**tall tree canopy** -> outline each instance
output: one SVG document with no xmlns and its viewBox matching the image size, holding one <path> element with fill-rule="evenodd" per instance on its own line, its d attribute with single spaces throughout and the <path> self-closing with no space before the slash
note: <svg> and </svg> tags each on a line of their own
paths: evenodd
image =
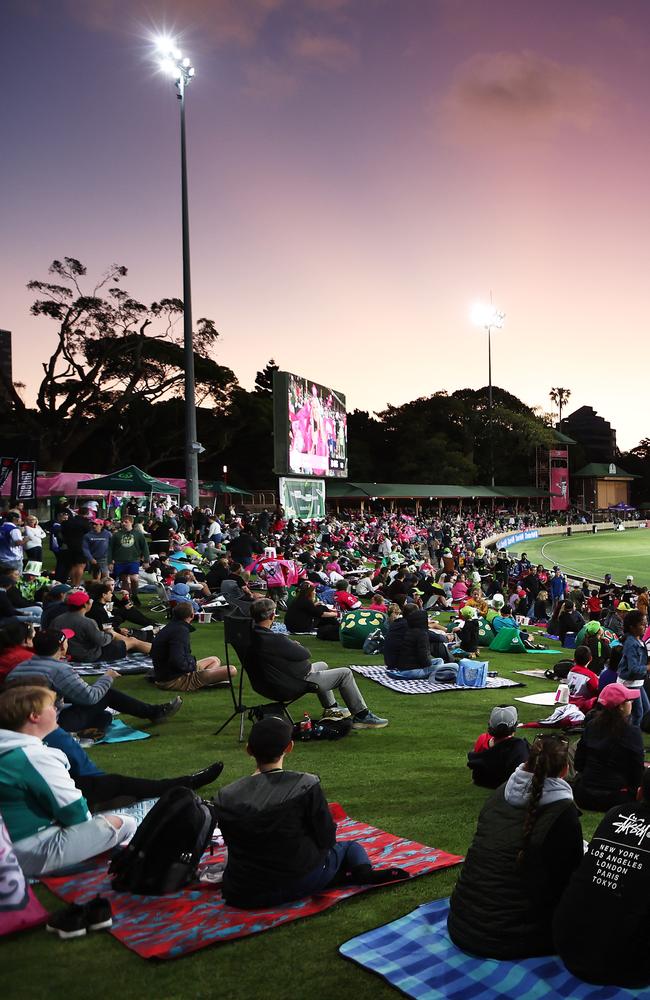
<svg viewBox="0 0 650 1000">
<path fill-rule="evenodd" d="M 137 401 L 139 407 L 182 394 L 184 379 L 182 327 L 183 302 L 177 298 L 164 298 L 147 306 L 130 295 L 120 284 L 127 275 L 127 268 L 112 264 L 92 288 L 85 288 L 86 268 L 78 259 L 67 257 L 53 262 L 49 270 L 50 281 L 30 281 L 27 288 L 38 293 L 30 312 L 53 320 L 56 328 L 54 348 L 48 360 L 42 364 L 43 372 L 34 407 L 28 406 L 13 386 L 4 385 L 5 394 L 22 430 L 40 436 L 40 466 L 54 470 L 63 468 L 69 458 L 95 431 L 117 429 L 117 417 Z M 225 411 L 237 381 L 233 372 L 210 357 L 219 335 L 212 320 L 204 318 L 198 320 L 194 334 L 197 399 L 217 410 Z"/>
</svg>

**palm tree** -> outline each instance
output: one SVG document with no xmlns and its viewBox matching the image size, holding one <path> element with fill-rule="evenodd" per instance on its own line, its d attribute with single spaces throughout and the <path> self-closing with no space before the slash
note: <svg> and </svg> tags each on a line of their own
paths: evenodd
<svg viewBox="0 0 650 1000">
<path fill-rule="evenodd" d="M 559 412 L 559 417 L 558 430 L 561 431 L 562 417 L 562 410 L 564 406 L 568 401 L 571 395 L 571 390 L 561 387 L 552 387 L 550 391 L 549 395 L 553 403 L 557 405 Z"/>
</svg>

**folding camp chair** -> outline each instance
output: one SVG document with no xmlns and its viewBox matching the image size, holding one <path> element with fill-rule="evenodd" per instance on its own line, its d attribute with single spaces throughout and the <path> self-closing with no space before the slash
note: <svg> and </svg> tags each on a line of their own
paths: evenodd
<svg viewBox="0 0 650 1000">
<path fill-rule="evenodd" d="M 213 735 L 218 735 L 235 717 L 240 716 L 239 743 L 244 741 L 244 719 L 247 714 L 252 718 L 270 704 L 274 706 L 293 724 L 293 720 L 288 710 L 288 706 L 308 693 L 318 693 L 318 686 L 308 681 L 299 681 L 292 678 L 287 678 L 287 686 L 280 689 L 272 684 L 265 675 L 263 662 L 259 659 L 253 647 L 252 619 L 232 615 L 224 619 L 225 664 L 228 670 L 228 682 L 233 703 L 233 712 Z M 257 694 L 268 700 L 266 705 L 258 704 L 246 705 L 243 701 L 243 675 L 246 674 L 253 689 Z M 238 683 L 236 688 L 230 671 L 229 645 L 233 648 L 241 664 Z"/>
</svg>

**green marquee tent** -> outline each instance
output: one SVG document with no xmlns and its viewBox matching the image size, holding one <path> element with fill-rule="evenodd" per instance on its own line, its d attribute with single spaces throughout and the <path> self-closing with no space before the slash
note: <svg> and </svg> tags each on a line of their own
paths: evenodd
<svg viewBox="0 0 650 1000">
<path fill-rule="evenodd" d="M 224 481 L 210 481 L 201 483 L 201 489 L 206 492 L 220 494 L 233 494 L 253 496 L 251 492 L 235 486 L 228 484 Z"/>
<path fill-rule="evenodd" d="M 152 477 L 135 466 L 131 465 L 108 475 L 90 480 L 84 480 L 77 483 L 77 489 L 93 490 L 99 493 L 108 492 L 119 492 L 151 494 L 155 493 L 180 495 L 181 490 L 177 487 Z"/>
</svg>

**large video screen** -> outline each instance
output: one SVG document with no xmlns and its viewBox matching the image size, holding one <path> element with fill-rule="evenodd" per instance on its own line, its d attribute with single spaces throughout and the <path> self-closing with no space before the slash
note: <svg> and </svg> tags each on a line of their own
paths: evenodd
<svg viewBox="0 0 650 1000">
<path fill-rule="evenodd" d="M 304 378 L 285 372 L 275 372 L 274 377 L 274 416 L 275 470 L 278 475 L 289 475 L 343 478 L 347 476 L 347 414 L 344 394 Z"/>
</svg>

